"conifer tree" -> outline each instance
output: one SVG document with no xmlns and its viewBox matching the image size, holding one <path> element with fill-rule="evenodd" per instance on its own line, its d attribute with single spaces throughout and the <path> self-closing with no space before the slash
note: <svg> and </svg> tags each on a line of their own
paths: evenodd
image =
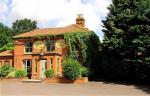
<svg viewBox="0 0 150 96">
<path fill-rule="evenodd" d="M 125 79 L 130 78 L 141 80 L 150 78 L 150 13 L 148 4 L 149 0 L 112 0 L 112 4 L 108 8 L 110 12 L 109 13 L 107 17 L 103 22 L 104 26 L 103 33 L 104 31 L 104 37 L 103 52 L 105 56 L 104 57 L 103 66 L 103 70 L 106 76 L 113 78 L 117 78 L 119 77 Z"/>
</svg>

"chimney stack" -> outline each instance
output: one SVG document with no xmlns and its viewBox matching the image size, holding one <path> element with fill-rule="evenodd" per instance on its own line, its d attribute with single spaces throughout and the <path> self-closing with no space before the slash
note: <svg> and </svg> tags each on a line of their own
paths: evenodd
<svg viewBox="0 0 150 96">
<path fill-rule="evenodd" d="M 78 17 L 76 19 L 76 25 L 80 26 L 84 28 L 85 28 L 85 19 L 83 18 L 83 14 L 78 14 Z"/>
</svg>

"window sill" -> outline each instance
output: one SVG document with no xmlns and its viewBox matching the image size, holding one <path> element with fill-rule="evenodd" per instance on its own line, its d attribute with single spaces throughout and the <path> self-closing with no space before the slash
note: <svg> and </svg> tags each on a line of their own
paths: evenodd
<svg viewBox="0 0 150 96">
<path fill-rule="evenodd" d="M 30 53 L 23 53 L 26 55 L 34 54 L 32 52 Z"/>
</svg>

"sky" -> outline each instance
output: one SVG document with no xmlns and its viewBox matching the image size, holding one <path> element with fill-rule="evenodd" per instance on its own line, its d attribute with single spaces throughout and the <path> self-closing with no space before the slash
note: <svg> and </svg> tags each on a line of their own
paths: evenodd
<svg viewBox="0 0 150 96">
<path fill-rule="evenodd" d="M 103 36 L 103 34 L 101 30 L 102 28 L 102 23 L 101 21 L 105 19 L 109 11 L 107 9 L 111 2 L 111 0 L 0 0 L 0 22 L 1 22 L 10 27 L 11 27 L 13 22 L 14 22 L 18 19 L 28 18 L 29 19 L 36 20 L 39 28 L 59 27 L 67 26 L 67 25 L 71 24 L 75 24 L 75 20 L 77 16 L 77 14 L 82 14 L 86 21 L 86 25 L 85 26 L 89 29 L 94 31 L 100 38 L 100 40 Z"/>
</svg>

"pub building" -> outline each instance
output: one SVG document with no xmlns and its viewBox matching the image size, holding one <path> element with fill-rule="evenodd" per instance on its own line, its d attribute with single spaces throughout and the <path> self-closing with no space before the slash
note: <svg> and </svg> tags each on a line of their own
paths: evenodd
<svg viewBox="0 0 150 96">
<path fill-rule="evenodd" d="M 69 50 L 68 51 L 68 46 L 65 41 L 63 37 L 57 37 L 48 39 L 46 38 L 40 38 L 40 36 L 52 35 L 56 35 L 63 34 L 67 32 L 78 32 L 78 30 L 85 32 L 91 32 L 86 28 L 85 27 L 85 20 L 82 15 L 83 14 L 78 14 L 77 18 L 76 19 L 76 24 L 72 24 L 64 27 L 50 28 L 40 29 L 36 29 L 32 31 L 23 33 L 13 37 L 14 41 L 14 50 L 7 50 L 0 53 L 0 67 L 6 64 L 8 64 L 15 68 L 16 69 L 26 69 L 28 73 L 28 77 L 34 79 L 41 79 L 45 77 L 44 73 L 46 69 L 51 69 L 51 68 L 55 71 L 56 75 L 61 75 L 62 69 L 62 62 L 64 58 L 67 54 Z"/>
</svg>

